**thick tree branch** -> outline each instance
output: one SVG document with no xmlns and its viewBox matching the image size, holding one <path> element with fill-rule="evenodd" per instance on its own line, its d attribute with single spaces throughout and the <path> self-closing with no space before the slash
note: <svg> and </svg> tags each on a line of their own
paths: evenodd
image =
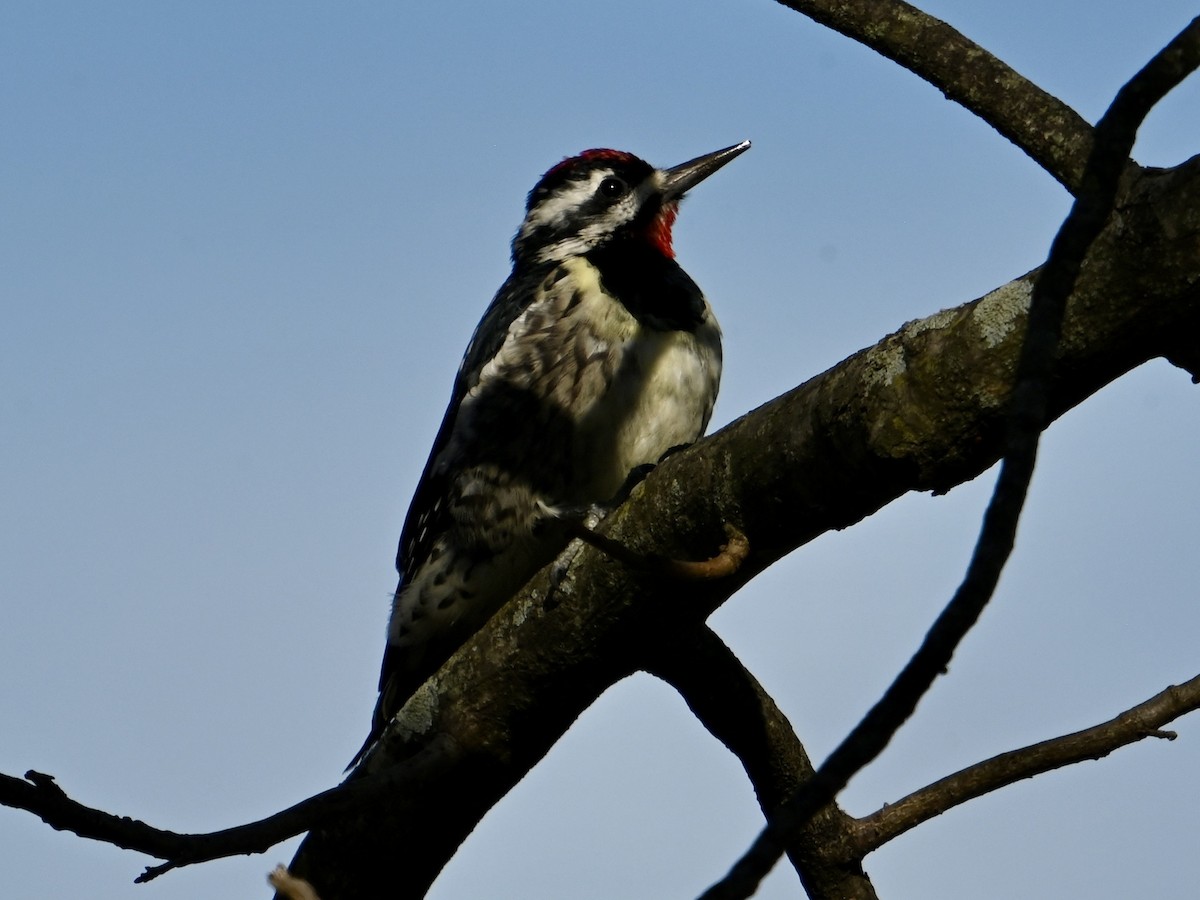
<svg viewBox="0 0 1200 900">
<path fill-rule="evenodd" d="M 1034 282 L 1026 335 L 1019 359 L 1006 430 L 1004 458 L 968 570 L 953 598 L 936 620 L 922 644 L 883 695 L 812 777 L 771 821 L 725 877 L 703 894 L 703 900 L 742 900 L 751 896 L 782 854 L 791 834 L 823 807 L 827 806 L 857 773 L 880 754 L 939 675 L 946 670 L 954 652 L 989 602 L 1013 548 L 1017 527 L 1035 465 L 1040 434 L 1049 420 L 1048 383 L 1067 305 L 1088 252 L 1115 207 L 1119 186 L 1139 126 L 1154 105 L 1200 64 L 1200 21 L 1198 17 L 1125 85 L 1099 123 L 1078 196 L 1054 241 L 1047 263 Z"/>
<path fill-rule="evenodd" d="M 1033 159 L 1073 194 L 1077 192 L 1092 143 L 1092 130 L 1088 123 L 1068 106 L 1027 79 L 944 22 L 898 0 L 778 0 L 783 5 L 869 47 L 940 89 L 944 95 L 979 116 Z"/>
<path fill-rule="evenodd" d="M 769 820 L 783 804 L 814 772 L 810 759 L 782 711 L 726 645 L 706 626 L 684 631 L 663 646 L 649 664 L 646 670 L 674 686 L 703 725 L 739 758 L 753 786 L 765 815 Z M 831 803 L 795 834 L 786 851 L 812 900 L 875 900 L 875 890 L 851 851 L 856 845 L 853 818 Z"/>
<path fill-rule="evenodd" d="M 648 647 L 676 632 L 684 620 L 697 623 L 755 573 L 825 531 L 849 526 L 909 490 L 946 490 L 977 475 L 998 458 L 1001 413 L 1024 327 L 1032 273 L 970 304 L 908 324 L 900 331 L 663 463 L 605 525 L 611 537 L 665 554 L 703 558 L 722 542 L 722 523 L 733 521 L 749 536 L 753 550 L 734 578 L 683 589 L 676 583 L 647 583 L 596 551 L 583 550 L 563 587 L 567 602 L 545 607 L 546 578 L 533 581 L 411 701 L 371 769 L 383 771 L 419 754 L 434 769 L 407 790 L 402 768 L 328 796 L 329 809 L 260 837 L 227 829 L 225 850 L 183 851 L 174 837 L 89 825 L 91 809 L 74 825 L 31 798 L 35 787 L 18 779 L 0 778 L 0 803 L 33 811 L 52 825 L 179 863 L 255 851 L 311 826 L 294 873 L 312 881 L 327 900 L 371 894 L 385 885 L 399 896 L 418 897 L 493 802 L 515 784 L 605 687 L 652 659 Z M 1050 415 L 1057 416 L 1136 365 L 1200 337 L 1200 157 L 1174 170 L 1140 173 L 1131 178 L 1117 218 L 1093 248 L 1070 303 L 1050 391 Z M 407 847 L 405 886 L 398 887 L 391 864 L 397 847 Z M 379 803 L 360 803 L 358 791 Z"/>
<path fill-rule="evenodd" d="M 1012 383 L 1033 277 L 1029 274 L 970 304 L 917 321 L 662 464 L 605 524 L 605 534 L 636 548 L 678 558 L 706 559 L 723 542 L 722 524 L 732 521 L 749 537 L 751 553 L 729 579 L 686 586 L 640 576 L 591 549 L 581 551 L 553 608 L 544 603 L 547 579 L 540 575 L 409 702 L 368 767 L 386 775 L 382 784 L 359 776 L 344 790 L 372 795 L 372 803 L 334 800 L 297 854 L 294 874 L 309 879 L 326 900 L 377 895 L 418 898 L 484 813 L 526 773 L 608 685 L 653 660 L 653 650 L 687 622 L 696 624 L 758 571 L 825 531 L 849 526 L 909 490 L 945 490 L 983 471 L 1001 455 L 1002 411 Z M 1055 417 L 1143 361 L 1200 342 L 1200 158 L 1168 171 L 1128 170 L 1117 214 L 1093 247 L 1071 297 L 1050 383 L 1048 415 Z M 405 760 L 426 759 L 431 769 L 413 782 L 402 777 Z M 396 879 L 397 852 L 403 852 L 404 883 Z M 173 856 L 138 844 L 135 848 L 169 860 Z M 226 852 L 254 852 L 254 840 Z"/>
<path fill-rule="evenodd" d="M 1100 759 L 1120 748 L 1148 737 L 1174 739 L 1175 734 L 1159 730 L 1166 724 L 1200 708 L 1200 675 L 1181 685 L 1169 687 L 1154 697 L 1099 725 L 999 755 L 941 779 L 857 821 L 854 826 L 858 845 L 846 861 L 858 861 L 868 853 L 918 825 L 972 799 L 1027 778 L 1083 761 Z"/>
<path fill-rule="evenodd" d="M 689 622 L 697 624 L 751 576 L 822 532 L 849 526 L 909 490 L 945 490 L 982 472 L 1000 457 L 1004 412 L 1025 327 L 1032 273 L 970 304 L 917 321 L 661 464 L 604 523 L 605 534 L 640 551 L 683 558 L 704 558 L 723 542 L 722 523 L 733 522 L 748 536 L 751 552 L 734 577 L 683 586 L 639 575 L 591 548 L 583 548 L 548 606 L 546 573 L 535 579 L 410 700 L 367 767 L 382 770 L 439 735 L 450 736 L 463 755 L 452 776 L 433 780 L 421 795 L 389 795 L 376 813 L 314 830 L 298 852 L 292 873 L 311 881 L 326 900 L 373 895 L 386 888 L 395 897 L 420 897 L 479 818 L 528 771 L 606 687 L 653 660 L 654 648 Z M 1131 173 L 1116 216 L 1093 247 L 1070 301 L 1050 386 L 1049 415 L 1055 418 L 1125 372 L 1200 330 L 1200 158 L 1168 172 Z M 405 884 L 398 884 L 392 862 L 403 851 Z"/>
</svg>

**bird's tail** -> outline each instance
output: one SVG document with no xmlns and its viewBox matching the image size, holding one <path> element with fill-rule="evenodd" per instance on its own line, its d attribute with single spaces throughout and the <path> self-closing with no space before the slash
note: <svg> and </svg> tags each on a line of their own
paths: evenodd
<svg viewBox="0 0 1200 900">
<path fill-rule="evenodd" d="M 380 679 L 380 692 L 373 713 L 370 731 L 365 741 L 344 771 L 348 771 L 361 763 L 381 737 L 388 723 L 430 673 L 401 665 L 401 649 L 389 644 L 385 650 Z M 420 659 L 422 655 L 409 651 L 405 663 Z"/>
</svg>

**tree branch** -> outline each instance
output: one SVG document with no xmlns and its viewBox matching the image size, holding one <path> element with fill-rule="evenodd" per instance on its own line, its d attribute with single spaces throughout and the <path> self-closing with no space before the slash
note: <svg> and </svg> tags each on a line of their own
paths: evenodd
<svg viewBox="0 0 1200 900">
<path fill-rule="evenodd" d="M 653 649 L 688 623 L 697 624 L 756 573 L 823 532 L 850 526 L 909 490 L 945 490 L 982 472 L 1000 456 L 1004 409 L 1025 327 L 1032 273 L 1003 286 L 978 301 L 917 321 L 663 463 L 605 523 L 604 533 L 627 544 L 677 558 L 703 558 L 723 541 L 723 523 L 735 523 L 750 539 L 751 553 L 733 577 L 687 587 L 634 574 L 588 547 L 579 553 L 552 609 L 543 603 L 549 582 L 540 575 L 452 659 L 408 704 L 369 766 L 381 773 L 427 751 L 432 770 L 418 780 L 354 778 L 352 787 L 374 799 L 322 814 L 299 851 L 293 873 L 312 882 L 327 900 L 389 892 L 396 897 L 419 897 L 476 823 L 532 767 L 607 686 L 653 659 Z M 1128 171 L 1119 212 L 1090 252 L 1071 299 L 1050 385 L 1049 415 L 1061 414 L 1138 364 L 1200 338 L 1200 161 L 1199 157 L 1170 171 Z M 394 877 L 397 847 L 405 849 L 403 886 Z M 248 840 L 228 853 L 254 852 Z M 117 842 L 158 856 L 153 848 Z M 442 752 L 449 762 L 432 766 Z"/>
<path fill-rule="evenodd" d="M 1149 737 L 1174 739 L 1174 733 L 1160 731 L 1163 725 L 1200 708 L 1200 679 L 1200 674 L 1181 685 L 1168 687 L 1159 694 L 1105 722 L 1087 729 L 998 755 L 939 780 L 857 821 L 854 826 L 858 845 L 848 858 L 856 861 L 889 841 L 920 824 L 970 800 L 1018 781 L 1082 761 L 1101 759 L 1119 748 Z"/>
<path fill-rule="evenodd" d="M 449 759 L 404 788 L 403 767 L 378 780 L 359 776 L 349 783 L 378 804 L 328 791 L 327 809 L 268 834 L 262 819 L 262 838 L 225 832 L 226 852 L 195 852 L 176 844 L 194 836 L 95 826 L 83 806 L 76 823 L 55 815 L 57 801 L 32 800 L 34 785 L 0 777 L 0 803 L 40 814 L 53 826 L 181 863 L 256 851 L 309 827 L 292 872 L 313 882 L 326 900 L 372 894 L 385 888 L 400 896 L 419 897 L 476 822 L 524 775 L 608 685 L 649 662 L 651 645 L 666 640 L 688 621 L 698 624 L 743 583 L 776 560 L 828 530 L 845 528 L 910 490 L 947 490 L 987 469 L 1000 455 L 1001 414 L 1024 329 L 1032 273 L 964 306 L 907 324 L 903 329 L 661 464 L 604 526 L 612 538 L 679 557 L 701 558 L 722 542 L 723 522 L 737 522 L 753 549 L 733 578 L 688 587 L 641 580 L 597 551 L 584 548 L 560 590 L 564 601 L 551 609 L 542 604 L 549 582 L 540 575 L 415 696 L 390 732 L 372 770 L 390 769 L 419 754 Z M 1138 364 L 1200 337 L 1200 161 L 1199 157 L 1173 170 L 1137 173 L 1121 201 L 1120 227 L 1109 226 L 1090 255 L 1070 303 L 1051 385 L 1051 415 L 1059 415 Z M 406 846 L 406 885 L 398 887 L 391 862 L 397 847 Z"/>
<path fill-rule="evenodd" d="M 647 671 L 674 686 L 703 725 L 740 760 L 753 786 L 765 815 L 769 820 L 783 804 L 814 772 L 810 759 L 788 721 L 765 690 L 714 632 L 706 626 L 684 631 L 665 645 L 647 666 Z M 876 893 L 853 853 L 840 852 L 856 847 L 854 820 L 834 804 L 828 805 L 795 834 L 786 851 L 812 900 L 874 900 Z"/>
<path fill-rule="evenodd" d="M 261 853 L 287 839 L 324 823 L 368 809 L 377 797 L 390 791 L 407 791 L 453 766 L 454 750 L 446 741 L 435 741 L 410 760 L 367 778 L 352 779 L 261 820 L 213 832 L 185 834 L 152 827 L 141 821 L 92 808 L 70 798 L 50 775 L 28 770 L 24 780 L 0 773 L 0 805 L 30 811 L 53 828 L 166 860 L 162 865 L 148 867 L 135 881 L 145 883 L 172 869 L 229 856 Z"/>
<path fill-rule="evenodd" d="M 783 5 L 869 47 L 938 88 L 947 97 L 979 116 L 1034 160 L 1073 194 L 1077 193 L 1093 139 L 1091 126 L 1064 102 L 1046 92 L 944 22 L 899 0 L 778 0 Z"/>
<path fill-rule="evenodd" d="M 681 558 L 701 558 L 721 542 L 723 523 L 732 522 L 749 538 L 751 553 L 732 578 L 686 586 L 647 578 L 585 546 L 547 605 L 548 575 L 541 573 L 454 656 L 402 711 L 367 766 L 384 769 L 440 734 L 452 737 L 463 754 L 452 775 L 430 782 L 424 796 L 389 795 L 375 813 L 313 831 L 299 850 L 291 872 L 312 882 L 326 900 L 373 895 L 385 890 L 400 898 L 419 898 L 474 825 L 530 769 L 607 686 L 651 662 L 656 647 L 689 623 L 697 624 L 753 575 L 823 532 L 848 527 L 909 490 L 946 490 L 981 473 L 1001 455 L 1004 414 L 1025 329 L 1032 273 L 964 306 L 919 320 L 660 464 L 602 526 L 607 535 L 640 551 Z M 1093 246 L 1069 304 L 1049 391 L 1049 414 L 1056 417 L 1128 370 L 1200 332 L 1200 165 L 1199 157 L 1174 170 L 1131 173 L 1118 216 Z M 399 884 L 391 864 L 399 847 L 405 851 L 405 879 Z"/>
<path fill-rule="evenodd" d="M 852 777 L 880 754 L 939 675 L 946 670 L 955 650 L 988 604 L 1015 543 L 1016 530 L 1035 465 L 1040 434 L 1049 421 L 1048 383 L 1067 305 L 1086 256 L 1115 207 L 1120 180 L 1140 124 L 1154 104 L 1200 64 L 1200 21 L 1198 17 L 1125 85 L 1099 123 L 1078 196 L 1054 241 L 1046 264 L 1034 283 L 1026 335 L 1021 351 L 1006 430 L 1004 459 L 965 578 L 915 653 L 884 694 L 805 785 L 783 807 L 725 877 L 702 895 L 703 900 L 740 900 L 750 897 L 781 855 L 791 834 L 836 797 Z"/>
</svg>

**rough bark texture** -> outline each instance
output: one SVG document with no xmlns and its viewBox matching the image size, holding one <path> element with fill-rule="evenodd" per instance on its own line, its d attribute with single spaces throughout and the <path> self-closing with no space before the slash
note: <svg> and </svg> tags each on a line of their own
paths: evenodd
<svg viewBox="0 0 1200 900">
<path fill-rule="evenodd" d="M 723 542 L 723 522 L 736 524 L 750 539 L 751 555 L 736 576 L 714 583 L 669 583 L 638 575 L 589 548 L 580 553 L 567 580 L 549 602 L 544 575 L 538 577 L 457 654 L 409 703 L 361 773 L 385 770 L 438 743 L 442 765 L 431 766 L 420 791 L 381 792 L 376 804 L 310 833 L 298 852 L 291 871 L 311 882 L 325 900 L 374 897 L 419 898 L 482 816 L 527 772 L 604 689 L 637 669 L 653 668 L 655 648 L 684 623 L 697 624 L 757 572 L 824 531 L 849 526 L 911 489 L 943 491 L 979 474 L 997 459 L 1003 411 L 1024 328 L 1032 275 L 1026 275 L 969 304 L 915 322 L 663 463 L 606 523 L 605 532 L 635 549 L 705 559 Z M 1090 254 L 1068 311 L 1049 402 L 1056 417 L 1141 362 L 1195 345 L 1200 329 L 1200 161 L 1199 157 L 1169 172 L 1130 169 L 1116 214 Z"/>
</svg>

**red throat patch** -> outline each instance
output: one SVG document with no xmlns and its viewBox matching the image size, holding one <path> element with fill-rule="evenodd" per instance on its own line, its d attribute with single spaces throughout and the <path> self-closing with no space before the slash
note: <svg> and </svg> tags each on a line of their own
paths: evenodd
<svg viewBox="0 0 1200 900">
<path fill-rule="evenodd" d="M 659 212 L 649 224 L 645 233 L 646 239 L 669 259 L 674 259 L 675 255 L 672 242 L 672 229 L 678 213 L 678 203 L 673 201 L 665 204 Z"/>
</svg>

